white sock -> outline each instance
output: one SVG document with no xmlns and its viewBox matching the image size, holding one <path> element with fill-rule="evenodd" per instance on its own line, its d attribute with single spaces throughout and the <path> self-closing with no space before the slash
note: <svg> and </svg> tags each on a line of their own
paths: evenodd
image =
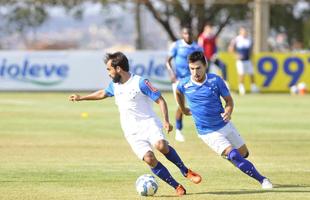
<svg viewBox="0 0 310 200">
<path fill-rule="evenodd" d="M 245 89 L 244 84 L 241 84 L 240 82 L 239 87 L 239 93 L 240 95 L 244 95 L 246 93 Z"/>
</svg>

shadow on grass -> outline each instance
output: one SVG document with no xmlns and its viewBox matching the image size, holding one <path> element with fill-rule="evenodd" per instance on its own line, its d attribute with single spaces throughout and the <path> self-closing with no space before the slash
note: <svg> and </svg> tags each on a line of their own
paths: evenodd
<svg viewBox="0 0 310 200">
<path fill-rule="evenodd" d="M 207 192 L 207 194 L 222 195 L 235 195 L 250 194 L 269 193 L 310 193 L 310 190 L 300 190 L 303 189 L 310 188 L 310 185 L 306 185 L 300 184 L 301 185 L 279 184 L 274 184 L 274 189 L 268 190 L 269 189 L 263 190 L 264 189 L 256 190 L 248 190 L 230 191 L 225 191 L 211 192 Z"/>
<path fill-rule="evenodd" d="M 256 190 L 244 190 L 224 191 L 218 191 L 214 192 L 210 191 L 193 193 L 187 193 L 186 196 L 193 195 L 207 195 L 205 194 L 214 195 L 240 195 L 266 193 L 310 193 L 310 190 L 301 190 L 299 189 L 306 188 L 310 188 L 310 185 L 298 185 L 280 184 L 274 184 L 274 189 L 268 190 L 264 190 L 260 189 Z M 167 197 L 178 197 L 175 195 L 157 195 L 159 196 L 154 196 L 154 198 Z M 295 190 L 292 188 L 296 188 Z"/>
<path fill-rule="evenodd" d="M 306 185 L 302 184 L 298 185 L 294 184 L 296 185 L 284 184 L 274 184 L 274 188 L 310 188 L 310 185 Z"/>
<path fill-rule="evenodd" d="M 94 182 L 104 182 L 101 180 L 81 180 L 83 181 L 79 180 L 0 180 L 0 183 L 23 183 L 21 182 L 26 183 L 55 183 L 70 182 L 74 183 L 79 182 L 79 183 Z"/>
</svg>

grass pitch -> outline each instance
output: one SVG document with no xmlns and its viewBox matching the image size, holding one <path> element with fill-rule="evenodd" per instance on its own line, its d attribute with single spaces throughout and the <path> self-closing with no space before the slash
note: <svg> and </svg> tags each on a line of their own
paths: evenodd
<svg viewBox="0 0 310 200">
<path fill-rule="evenodd" d="M 135 190 L 135 181 L 137 177 L 150 171 L 146 164 L 136 158 L 122 134 L 119 124 L 118 110 L 114 104 L 114 99 L 92 102 L 84 102 L 72 103 L 67 100 L 69 93 L 0 93 L 0 200 L 66 200 L 145 199 L 138 196 Z M 238 200 L 267 199 L 277 200 L 288 199 L 310 199 L 310 96 L 291 96 L 283 94 L 266 94 L 260 95 L 234 96 L 235 108 L 232 120 L 245 140 L 250 150 L 250 159 L 261 173 L 269 177 L 276 187 L 270 191 L 265 191 L 261 189 L 259 184 L 235 168 L 231 164 L 215 154 L 197 137 L 191 118 L 186 117 L 184 122 L 186 139 L 186 143 L 178 143 L 174 141 L 173 134 L 166 136 L 178 152 L 187 166 L 200 173 L 204 179 L 201 184 L 195 185 L 182 177 L 177 168 L 161 155 L 156 154 L 159 160 L 165 164 L 175 178 L 186 187 L 188 194 L 181 199 L 206 199 L 219 200 L 234 199 Z M 148 197 L 147 199 L 176 199 L 174 190 L 157 178 L 159 185 L 159 189 L 155 197 Z M 173 98 L 170 93 L 163 93 L 168 102 L 171 122 L 173 120 L 176 107 Z M 81 117 L 82 112 L 88 113 L 88 118 L 85 114 Z M 158 113 L 158 106 L 154 105 Z"/>
</svg>

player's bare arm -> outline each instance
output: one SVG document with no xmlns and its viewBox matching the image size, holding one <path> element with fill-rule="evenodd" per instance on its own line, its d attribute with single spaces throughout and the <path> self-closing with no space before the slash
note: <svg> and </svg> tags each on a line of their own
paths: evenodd
<svg viewBox="0 0 310 200">
<path fill-rule="evenodd" d="M 85 96 L 81 96 L 78 94 L 74 94 L 70 95 L 69 100 L 74 102 L 75 101 L 92 100 L 100 100 L 105 98 L 108 97 L 108 96 L 104 90 L 99 90 L 95 92 Z"/>
<path fill-rule="evenodd" d="M 226 104 L 225 105 L 224 113 L 222 113 L 223 120 L 226 122 L 228 122 L 231 118 L 231 113 L 232 115 L 234 105 L 233 100 L 231 96 L 226 96 L 222 98 L 224 99 Z"/>
<path fill-rule="evenodd" d="M 198 37 L 198 41 L 197 42 L 199 46 L 203 47 L 203 40 L 202 36 L 200 37 Z"/>
<path fill-rule="evenodd" d="M 229 45 L 228 48 L 228 52 L 235 53 L 235 40 L 232 40 Z"/>
<path fill-rule="evenodd" d="M 236 51 L 235 46 L 236 43 L 235 40 L 232 40 L 230 44 L 229 43 L 228 51 L 235 54 L 237 59 L 241 59 L 242 57 L 242 55 L 241 55 Z"/>
<path fill-rule="evenodd" d="M 191 115 L 191 112 L 189 108 L 185 106 L 185 99 L 183 94 L 177 89 L 176 92 L 176 100 L 183 114 L 187 115 Z"/>
<path fill-rule="evenodd" d="M 157 99 L 156 103 L 159 104 L 163 117 L 163 124 L 164 128 L 168 133 L 172 131 L 173 130 L 173 126 L 170 124 L 169 120 L 168 109 L 167 104 L 165 100 L 161 95 L 159 99 Z"/>
<path fill-rule="evenodd" d="M 172 61 L 173 57 L 170 56 L 167 61 L 166 63 L 166 67 L 167 69 L 172 83 L 175 83 L 177 79 L 176 78 L 175 72 L 173 70 L 172 65 Z"/>
</svg>

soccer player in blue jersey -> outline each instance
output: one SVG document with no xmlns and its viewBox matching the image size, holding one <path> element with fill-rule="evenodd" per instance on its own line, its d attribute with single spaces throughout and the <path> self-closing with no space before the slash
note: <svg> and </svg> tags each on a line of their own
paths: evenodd
<svg viewBox="0 0 310 200">
<path fill-rule="evenodd" d="M 191 75 L 181 80 L 177 87 L 176 98 L 182 112 L 186 115 L 192 115 L 198 132 L 198 136 L 213 150 L 220 155 L 226 158 L 244 173 L 261 183 L 263 189 L 271 189 L 272 187 L 270 180 L 260 174 L 251 162 L 246 159 L 249 154 L 247 147 L 240 135 L 230 120 L 234 105 L 233 100 L 222 78 L 214 74 L 206 74 L 207 64 L 203 52 L 195 52 L 190 54 L 188 59 Z M 223 108 L 221 101 L 221 96 L 225 102 L 225 107 Z M 185 98 L 187 103 L 188 107 L 185 106 Z"/>
<path fill-rule="evenodd" d="M 245 75 L 249 73 L 251 84 L 251 92 L 255 93 L 259 91 L 259 90 L 255 83 L 254 73 L 254 69 L 251 60 L 252 49 L 253 45 L 252 41 L 248 35 L 246 28 L 242 27 L 239 30 L 239 35 L 231 41 L 230 45 L 229 46 L 229 51 L 234 52 L 235 52 L 237 59 L 236 63 L 237 71 L 239 78 L 239 87 L 238 85 L 239 93 L 240 95 L 244 95 L 246 92 L 244 84 Z"/>
<path fill-rule="evenodd" d="M 203 51 L 202 47 L 199 46 L 193 39 L 192 33 L 190 28 L 186 27 L 182 27 L 182 39 L 180 39 L 174 42 L 171 47 L 166 65 L 167 68 L 171 79 L 173 91 L 175 95 L 175 93 L 177 84 L 178 84 L 178 80 L 190 75 L 190 73 L 187 60 L 188 55 L 195 51 L 200 50 L 198 51 Z M 178 108 L 176 112 L 175 119 L 176 117 L 176 131 L 175 138 L 176 140 L 181 142 L 185 141 L 185 138 L 181 131 L 183 127 L 182 118 L 182 113 L 180 109 Z M 173 69 L 172 61 L 174 61 L 174 67 Z"/>
<path fill-rule="evenodd" d="M 152 149 L 153 146 L 160 152 L 170 161 L 176 165 L 180 170 L 183 176 L 189 179 L 194 183 L 197 184 L 201 182 L 201 176 L 198 174 L 187 168 L 173 147 L 171 147 L 166 139 L 162 129 L 164 129 L 169 133 L 173 128 L 169 121 L 167 105 L 159 90 L 153 87 L 151 83 L 148 80 L 129 72 L 129 65 L 127 57 L 122 52 L 118 52 L 111 54 L 107 54 L 105 61 L 108 73 L 112 80 L 112 81 L 107 88 L 85 96 L 74 94 L 68 98 L 72 101 L 95 100 L 99 100 L 115 96 L 115 102 L 118 107 L 120 115 L 121 126 L 127 141 L 136 155 L 150 166 L 152 172 L 175 189 L 178 196 L 186 194 L 184 187 L 175 180 L 164 165 L 156 159 Z M 155 113 L 152 108 L 152 102 L 154 101 L 159 105 L 163 118 L 163 125 Z"/>
</svg>

